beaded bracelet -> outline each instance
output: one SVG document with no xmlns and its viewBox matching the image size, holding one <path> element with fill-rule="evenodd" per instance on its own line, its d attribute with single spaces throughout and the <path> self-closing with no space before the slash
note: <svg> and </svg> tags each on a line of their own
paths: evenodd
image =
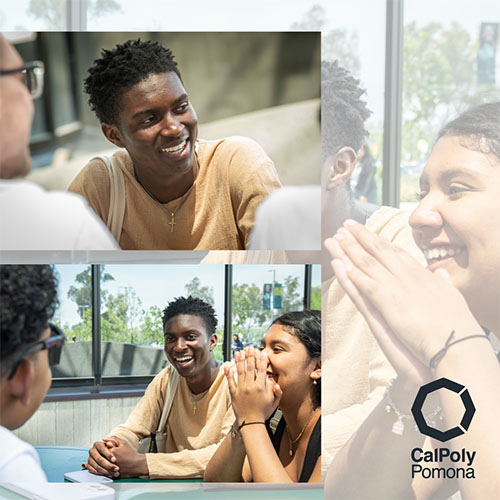
<svg viewBox="0 0 500 500">
<path fill-rule="evenodd" d="M 401 412 L 395 404 L 392 398 L 390 393 L 390 389 L 394 381 L 392 378 L 391 383 L 386 389 L 384 396 L 387 401 L 387 405 L 385 407 L 385 411 L 388 413 L 394 412 L 398 418 L 392 427 L 392 433 L 399 435 L 402 435 L 404 431 L 404 424 L 403 419 L 412 419 L 411 415 Z"/>
<path fill-rule="evenodd" d="M 391 378 L 390 385 L 386 389 L 384 396 L 388 404 L 385 406 L 385 410 L 388 414 L 392 412 L 396 414 L 397 418 L 396 422 L 392 426 L 391 432 L 398 435 L 403 435 L 405 428 L 404 424 L 403 419 L 412 419 L 412 415 L 406 414 L 400 411 L 394 402 L 391 395 L 390 390 L 395 380 Z M 442 418 L 441 409 L 438 405 L 432 412 L 424 416 L 424 418 L 428 425 L 435 426 L 434 416 L 435 417 L 439 415 L 440 420 Z M 414 430 L 416 431 L 419 429 L 415 423 Z"/>
</svg>

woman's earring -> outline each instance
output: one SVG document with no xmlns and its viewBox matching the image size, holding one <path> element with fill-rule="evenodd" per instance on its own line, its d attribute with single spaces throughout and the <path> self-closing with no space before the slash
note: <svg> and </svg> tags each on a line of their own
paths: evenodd
<svg viewBox="0 0 500 500">
<path fill-rule="evenodd" d="M 313 385 L 317 385 L 317 380 L 313 380 Z"/>
</svg>

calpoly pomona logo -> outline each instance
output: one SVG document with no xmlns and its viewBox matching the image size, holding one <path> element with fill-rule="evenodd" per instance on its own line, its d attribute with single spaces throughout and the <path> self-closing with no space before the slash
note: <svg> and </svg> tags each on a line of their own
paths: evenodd
<svg viewBox="0 0 500 500">
<path fill-rule="evenodd" d="M 419 431 L 423 434 L 439 441 L 445 442 L 464 434 L 468 430 L 476 410 L 471 397 L 465 386 L 446 378 L 440 378 L 421 387 L 418 392 L 411 410 Z M 446 478 L 451 479 L 460 478 L 475 478 L 475 473 L 472 464 L 476 455 L 475 451 L 469 451 L 464 448 L 460 451 L 453 451 L 448 448 L 437 448 L 425 451 L 420 448 L 414 448 L 411 453 L 412 465 L 412 478 L 420 475 L 424 478 Z M 425 420 L 422 410 L 428 395 L 433 392 L 440 389 L 444 389 L 454 392 L 460 397 L 464 407 L 464 413 L 459 423 L 450 429 L 443 431 L 430 426 Z M 453 463 L 456 467 L 422 467 L 422 462 L 431 462 L 441 464 L 446 460 Z M 463 466 L 459 467 L 459 461 Z"/>
<path fill-rule="evenodd" d="M 421 387 L 418 392 L 411 411 L 420 432 L 423 434 L 443 442 L 445 442 L 465 433 L 469 427 L 476 410 L 468 391 L 464 386 L 446 378 L 440 378 Z M 430 426 L 426 422 L 422 412 L 426 397 L 431 393 L 440 389 L 446 389 L 456 393 L 460 396 L 464 406 L 464 413 L 460 423 L 456 426 L 445 431 L 441 431 Z"/>
</svg>

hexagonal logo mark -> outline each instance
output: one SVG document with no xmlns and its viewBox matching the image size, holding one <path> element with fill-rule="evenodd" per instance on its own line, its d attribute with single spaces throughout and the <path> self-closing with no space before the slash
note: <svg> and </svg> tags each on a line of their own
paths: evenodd
<svg viewBox="0 0 500 500">
<path fill-rule="evenodd" d="M 465 433 L 469 427 L 476 410 L 469 393 L 467 389 L 462 385 L 443 377 L 437 380 L 431 382 L 421 387 L 418 392 L 411 410 L 419 430 L 423 434 L 443 442 L 450 440 Z M 427 395 L 437 390 L 443 388 L 459 394 L 465 409 L 464 414 L 458 426 L 445 431 L 441 431 L 429 426 L 425 420 L 422 411 Z"/>
</svg>

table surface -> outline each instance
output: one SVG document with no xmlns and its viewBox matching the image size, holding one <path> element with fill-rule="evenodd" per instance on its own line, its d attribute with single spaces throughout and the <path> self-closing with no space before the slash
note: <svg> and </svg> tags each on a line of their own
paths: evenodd
<svg viewBox="0 0 500 500">
<path fill-rule="evenodd" d="M 115 490 L 115 500 L 178 500 L 182 496 L 182 500 L 233 500 L 237 498 L 241 500 L 301 500 L 305 498 L 309 500 L 324 500 L 323 490 L 320 484 L 314 485 L 291 485 L 234 484 L 207 484 L 203 483 L 181 484 L 177 483 L 161 484 L 151 482 L 147 484 L 138 484 L 114 483 L 109 486 Z M 25 498 L 0 486 L 0 500 L 19 500 Z M 70 498 L 71 487 L 76 485 L 64 482 L 61 486 L 68 489 L 68 498 Z"/>
<path fill-rule="evenodd" d="M 83 463 L 87 462 L 88 452 L 88 448 L 80 447 L 48 446 L 35 446 L 39 455 L 42 467 L 47 476 L 48 482 L 64 482 L 64 473 L 80 470 Z M 152 480 L 137 478 L 131 478 L 127 479 L 113 480 L 117 483 L 131 482 L 134 483 L 149 482 Z M 186 482 L 190 483 L 195 482 L 202 482 L 202 478 L 198 479 L 193 479 L 175 480 L 175 482 Z M 154 480 L 154 482 L 170 482 L 173 480 Z"/>
<path fill-rule="evenodd" d="M 201 479 L 179 481 L 167 480 L 129 479 L 127 480 L 116 480 L 112 483 L 104 484 L 115 490 L 116 500 L 143 500 L 178 499 L 181 493 L 183 500 L 232 500 L 236 498 L 240 500 L 301 500 L 305 498 L 309 500 L 323 500 L 323 490 L 321 484 L 252 484 L 230 483 L 223 484 L 211 483 L 203 483 Z M 64 473 L 81 469 L 81 464 L 87 461 L 88 449 L 79 447 L 37 446 L 36 449 L 40 457 L 42 467 L 47 475 L 49 482 L 64 482 Z M 25 498 L 0 486 L 0 500 L 17 500 Z M 74 484 L 67 482 L 63 486 L 70 488 Z"/>
</svg>

